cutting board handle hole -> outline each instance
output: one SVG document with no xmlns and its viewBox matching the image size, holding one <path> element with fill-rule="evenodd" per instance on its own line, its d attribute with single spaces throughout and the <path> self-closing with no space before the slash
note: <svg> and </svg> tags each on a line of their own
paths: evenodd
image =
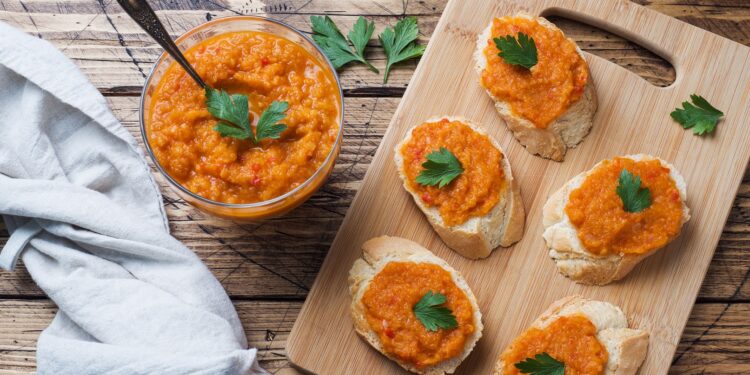
<svg viewBox="0 0 750 375">
<path fill-rule="evenodd" d="M 542 12 L 542 16 L 548 19 L 560 28 L 566 36 L 572 39 L 585 51 L 605 59 L 622 67 L 638 75 L 654 86 L 663 87 L 670 86 L 676 80 L 676 72 L 674 66 L 667 60 L 643 45 L 591 24 L 574 19 L 562 14 L 560 10 L 552 8 Z"/>
</svg>

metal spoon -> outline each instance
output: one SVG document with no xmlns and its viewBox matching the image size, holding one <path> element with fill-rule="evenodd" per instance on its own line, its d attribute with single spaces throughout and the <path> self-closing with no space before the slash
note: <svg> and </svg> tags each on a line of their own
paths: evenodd
<svg viewBox="0 0 750 375">
<path fill-rule="evenodd" d="M 146 0 L 116 0 L 129 16 L 159 44 L 170 56 L 176 60 L 195 81 L 198 85 L 205 89 L 208 85 L 204 82 L 198 74 L 186 59 L 169 35 L 151 7 Z"/>
</svg>

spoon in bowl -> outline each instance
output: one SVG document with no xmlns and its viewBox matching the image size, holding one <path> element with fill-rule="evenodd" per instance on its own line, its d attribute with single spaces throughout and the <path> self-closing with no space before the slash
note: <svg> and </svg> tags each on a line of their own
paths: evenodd
<svg viewBox="0 0 750 375">
<path fill-rule="evenodd" d="M 186 59 L 169 35 L 155 13 L 146 0 L 116 0 L 129 16 L 145 31 L 175 60 L 179 63 L 198 85 L 205 89 L 208 86 L 202 79 Z"/>
</svg>

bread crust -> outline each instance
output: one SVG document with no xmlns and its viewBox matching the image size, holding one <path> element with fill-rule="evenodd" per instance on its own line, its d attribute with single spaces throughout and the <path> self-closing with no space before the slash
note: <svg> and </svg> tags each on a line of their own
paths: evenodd
<svg viewBox="0 0 750 375">
<path fill-rule="evenodd" d="M 555 262 L 560 272 L 578 283 L 592 285 L 604 285 L 623 278 L 640 262 L 657 251 L 658 249 L 653 250 L 645 254 L 612 254 L 603 256 L 591 253 L 584 248 L 578 237 L 577 231 L 570 221 L 564 209 L 567 204 L 570 193 L 581 185 L 587 176 L 601 165 L 603 161 L 598 163 L 591 169 L 576 176 L 549 197 L 543 208 L 543 225 L 545 229 L 543 234 L 550 256 Z M 636 161 L 649 160 L 659 160 L 662 165 L 670 170 L 670 175 L 674 181 L 679 191 L 683 210 L 682 221 L 683 225 L 690 219 L 689 210 L 686 204 L 686 186 L 684 180 L 675 167 L 663 160 L 650 155 L 638 154 L 622 156 Z M 679 231 L 675 236 L 669 239 L 670 242 L 679 235 Z"/>
<path fill-rule="evenodd" d="M 351 315 L 356 332 L 375 349 L 407 370 L 418 374 L 433 375 L 452 374 L 473 349 L 482 334 L 483 329 L 482 318 L 476 299 L 465 280 L 460 273 L 430 251 L 413 241 L 398 237 L 382 236 L 367 240 L 362 246 L 363 253 L 361 258 L 356 260 L 350 270 L 348 281 L 350 294 L 352 301 L 350 308 Z M 365 310 L 361 300 L 371 280 L 391 261 L 408 261 L 418 263 L 429 263 L 438 265 L 450 273 L 454 282 L 465 294 L 469 300 L 474 314 L 475 331 L 467 340 L 463 351 L 456 357 L 447 360 L 436 365 L 421 369 L 397 359 L 384 352 L 379 337 L 370 327 L 365 317 Z"/>
<path fill-rule="evenodd" d="M 522 238 L 525 221 L 525 213 L 518 183 L 513 176 L 510 164 L 506 155 L 495 139 L 487 134 L 481 127 L 462 117 L 450 116 L 430 118 L 424 122 L 436 122 L 444 119 L 461 122 L 468 125 L 476 132 L 486 136 L 495 148 L 500 151 L 503 156 L 499 167 L 503 169 L 506 186 L 499 201 L 491 211 L 482 217 L 472 217 L 463 224 L 454 226 L 446 226 L 437 208 L 427 206 L 418 194 L 410 188 L 404 169 L 403 157 L 401 153 L 402 146 L 411 139 L 415 127 L 409 130 L 405 139 L 396 146 L 394 152 L 394 159 L 404 187 L 446 245 L 468 259 L 480 259 L 489 256 L 494 248 L 501 246 L 507 248 Z"/>
<path fill-rule="evenodd" d="M 631 375 L 635 374 L 645 358 L 647 352 L 649 335 L 646 331 L 628 328 L 628 322 L 623 312 L 616 306 L 606 302 L 590 300 L 577 296 L 568 296 L 555 302 L 532 323 L 531 327 L 543 329 L 560 317 L 578 314 L 584 315 L 596 326 L 597 332 L 596 336 L 599 341 L 606 349 L 608 353 L 608 361 L 605 368 L 604 375 Z M 503 375 L 504 363 L 501 356 L 495 364 L 493 375 Z"/>
<path fill-rule="evenodd" d="M 590 131 L 593 123 L 593 117 L 597 108 L 597 100 L 596 91 L 590 74 L 585 86 L 583 95 L 545 129 L 538 128 L 528 120 L 513 113 L 508 103 L 494 96 L 489 89 L 485 88 L 489 96 L 493 99 L 497 111 L 517 140 L 525 147 L 528 152 L 556 161 L 563 161 L 567 149 L 576 147 Z M 487 64 L 486 59 L 483 52 L 491 35 L 492 21 L 478 36 L 476 49 L 474 54 L 476 70 L 481 84 L 481 75 Z M 512 16 L 536 20 L 545 27 L 562 32 L 552 23 L 542 17 L 534 17 L 524 13 L 520 13 Z M 583 52 L 576 46 L 579 55 L 585 60 Z M 576 44 L 573 40 L 567 38 L 571 43 Z"/>
</svg>

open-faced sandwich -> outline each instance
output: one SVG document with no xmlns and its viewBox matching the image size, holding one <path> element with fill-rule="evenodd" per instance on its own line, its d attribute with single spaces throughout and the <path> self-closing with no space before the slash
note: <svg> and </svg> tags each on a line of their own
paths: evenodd
<svg viewBox="0 0 750 375">
<path fill-rule="evenodd" d="M 404 186 L 442 239 L 451 248 L 467 258 L 475 259 L 487 257 L 498 246 L 510 246 L 522 237 L 525 217 L 518 184 L 513 177 L 510 164 L 496 141 L 486 134 L 476 125 L 467 120 L 454 117 L 443 117 L 429 120 L 411 129 L 404 140 L 395 147 L 395 161 Z"/>
<path fill-rule="evenodd" d="M 568 148 L 576 146 L 588 133 L 592 125 L 592 119 L 597 107 L 596 95 L 586 62 L 580 50 L 573 41 L 565 37 L 561 30 L 544 18 L 520 15 L 495 18 L 479 36 L 475 53 L 475 68 L 479 74 L 480 83 L 494 101 L 498 112 L 520 143 L 530 152 L 557 161 L 562 161 Z"/>
<path fill-rule="evenodd" d="M 628 375 L 635 374 L 646 356 L 648 345 L 648 333 L 637 329 L 629 329 L 626 317 L 619 308 L 607 302 L 595 301 L 572 296 L 557 301 L 507 347 L 500 357 L 495 367 L 494 375 L 537 374 L 564 374 L 619 375 Z"/>
<path fill-rule="evenodd" d="M 415 242 L 403 238 L 383 236 L 371 239 L 362 245 L 363 255 L 352 266 L 349 276 L 349 288 L 352 299 L 351 312 L 356 332 L 377 350 L 410 372 L 434 375 L 452 373 L 471 351 L 481 336 L 483 327 L 480 312 L 475 298 L 462 276 L 444 261 Z"/>
<path fill-rule="evenodd" d="M 649 155 L 639 154 L 624 156 L 602 161 L 590 170 L 576 176 L 550 197 L 544 207 L 543 214 L 544 236 L 551 258 L 555 261 L 560 272 L 579 283 L 601 285 L 620 279 L 630 272 L 636 264 L 666 245 L 678 236 L 684 223 L 689 220 L 689 210 L 686 204 L 686 183 L 675 167 L 660 159 Z"/>
</svg>

